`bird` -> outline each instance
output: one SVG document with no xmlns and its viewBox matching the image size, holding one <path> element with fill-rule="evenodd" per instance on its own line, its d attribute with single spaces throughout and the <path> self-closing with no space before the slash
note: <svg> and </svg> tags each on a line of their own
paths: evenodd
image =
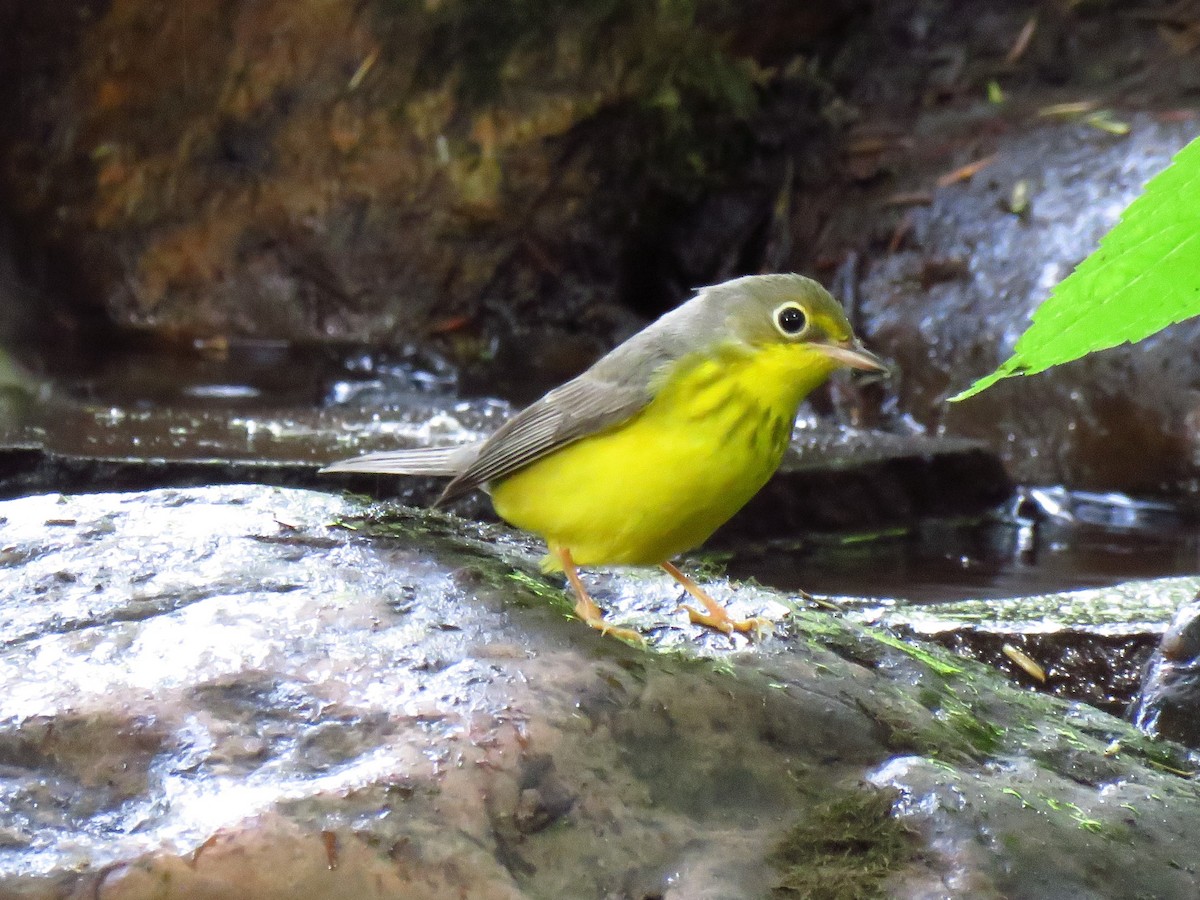
<svg viewBox="0 0 1200 900">
<path fill-rule="evenodd" d="M 463 445 L 378 452 L 329 464 L 321 472 L 450 477 L 435 506 L 479 488 L 487 492 L 500 519 L 541 537 L 548 547 L 542 570 L 564 573 L 576 599 L 574 614 L 589 626 L 628 641 L 643 642 L 637 631 L 612 625 L 589 594 L 579 574 L 580 566 L 660 566 L 703 608 L 685 604 L 690 621 L 728 634 L 755 631 L 766 623 L 756 618 L 738 620 L 671 561 L 704 542 L 762 488 L 783 460 L 802 401 L 840 367 L 888 374 L 888 366 L 857 339 L 842 307 L 818 282 L 794 273 L 743 276 L 697 290 L 693 297 L 628 338 L 584 371 L 514 415 L 487 439 Z"/>
</svg>

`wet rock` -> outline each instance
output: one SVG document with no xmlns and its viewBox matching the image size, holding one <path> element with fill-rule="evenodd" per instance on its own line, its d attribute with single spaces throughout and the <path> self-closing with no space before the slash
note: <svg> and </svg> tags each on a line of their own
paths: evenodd
<svg viewBox="0 0 1200 900">
<path fill-rule="evenodd" d="M 1195 471 L 1196 437 L 1190 424 L 1197 400 L 1194 382 L 1200 326 L 1186 322 L 1136 345 L 1116 348 L 1033 377 L 1010 379 L 959 405 L 943 401 L 1007 358 L 1037 305 L 1094 247 L 1149 178 L 1200 130 L 1194 122 L 1160 122 L 1148 113 L 1129 114 L 1130 134 L 1122 139 L 1084 124 L 1044 124 L 997 133 L 978 156 L 996 154 L 993 163 L 968 182 L 933 190 L 930 205 L 904 211 L 910 242 L 895 253 L 872 259 L 860 289 L 865 330 L 873 344 L 900 364 L 899 407 L 931 431 L 981 439 L 1000 455 L 1015 481 L 1036 484 L 1066 484 L 1075 488 L 1153 494 L 1180 487 L 1190 493 Z M 1032 186 L 1032 213 L 1018 216 L 1006 210 L 1003 199 L 1022 181 Z M 962 272 L 952 279 L 927 280 L 930 260 L 962 259 Z M 953 142 L 953 127 L 942 125 L 942 138 Z"/>
<path fill-rule="evenodd" d="M 1108 587 L 1013 598 L 880 606 L 864 600 L 854 615 L 865 621 L 884 624 L 908 634 L 939 643 L 959 653 L 978 659 L 1009 675 L 1016 683 L 1088 704 L 1121 716 L 1142 687 L 1146 662 L 1162 638 L 1178 608 L 1200 588 L 1200 579 L 1191 576 L 1122 583 Z M 1021 653 L 1041 667 L 1043 678 L 1021 667 Z M 1174 680 L 1169 666 L 1161 671 L 1168 683 Z"/>
<path fill-rule="evenodd" d="M 897 757 L 868 775 L 872 784 L 902 791 L 901 814 L 927 843 L 946 848 L 931 865 L 927 883 L 896 885 L 892 897 L 965 896 L 991 898 L 1026 898 L 1088 896 L 1122 898 L 1187 896 L 1196 889 L 1197 869 L 1188 863 L 1148 865 L 1132 847 L 1140 843 L 1138 821 L 1160 802 L 1190 802 L 1191 786 L 1185 786 L 1169 800 L 1143 785 L 1114 778 L 1098 788 L 1048 774 L 1035 746 L 1030 748 L 1031 759 L 1006 764 L 1003 781 L 993 781 L 941 761 Z M 995 851 L 995 842 L 1002 842 L 1013 870 L 1003 875 L 979 866 L 979 858 Z M 1056 835 L 1051 844 L 1021 825 L 1037 817 Z M 1084 725 L 1069 713 L 1063 718 L 1068 727 Z M 967 835 L 980 836 L 973 846 Z"/>
<path fill-rule="evenodd" d="M 1197 876 L 1187 860 L 1200 819 L 1200 790 L 1179 772 L 1194 766 L 1182 749 L 1149 741 L 1117 718 L 1011 688 L 979 664 L 799 605 L 766 589 L 717 581 L 710 588 L 740 615 L 759 613 L 778 622 L 775 635 L 755 645 L 690 626 L 667 577 L 644 571 L 587 574 L 613 619 L 650 635 L 648 649 L 629 647 L 570 620 L 562 585 L 537 573 L 538 547 L 502 529 L 399 508 L 384 511 L 323 494 L 245 486 L 82 496 L 38 496 L 0 503 L 0 541 L 9 551 L 0 632 L 0 895 L 127 898 L 169 896 L 342 897 L 762 897 L 855 848 L 864 865 L 838 870 L 848 889 L 911 896 L 950 892 L 1012 897 L 1084 895 L 1192 897 Z"/>
<path fill-rule="evenodd" d="M 1143 681 L 1130 709 L 1130 717 L 1138 727 L 1148 734 L 1171 739 L 1194 748 L 1200 748 L 1200 716 L 1197 711 L 1200 694 L 1200 599 L 1193 599 L 1180 607 L 1146 665 Z"/>
</svg>

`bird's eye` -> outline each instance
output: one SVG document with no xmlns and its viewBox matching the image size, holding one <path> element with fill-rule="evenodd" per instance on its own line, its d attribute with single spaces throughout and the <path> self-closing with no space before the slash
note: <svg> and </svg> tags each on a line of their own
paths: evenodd
<svg viewBox="0 0 1200 900">
<path fill-rule="evenodd" d="M 806 329 L 808 322 L 806 314 L 798 305 L 790 303 L 781 306 L 775 312 L 775 323 L 780 332 L 786 337 L 794 337 L 799 335 Z"/>
</svg>

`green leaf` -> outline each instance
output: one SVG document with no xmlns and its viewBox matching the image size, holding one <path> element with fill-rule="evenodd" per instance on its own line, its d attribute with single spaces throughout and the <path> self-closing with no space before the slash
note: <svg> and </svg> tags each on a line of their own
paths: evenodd
<svg viewBox="0 0 1200 900">
<path fill-rule="evenodd" d="M 1099 350 L 1142 339 L 1176 322 L 1200 314 L 1200 138 L 1179 151 L 1170 166 L 1154 177 L 1123 214 L 1117 225 L 1101 240 L 1099 248 L 1062 281 L 1034 313 L 1031 325 L 1018 340 L 1011 358 L 950 400 L 963 401 L 1008 376 L 1034 374 Z"/>
</svg>

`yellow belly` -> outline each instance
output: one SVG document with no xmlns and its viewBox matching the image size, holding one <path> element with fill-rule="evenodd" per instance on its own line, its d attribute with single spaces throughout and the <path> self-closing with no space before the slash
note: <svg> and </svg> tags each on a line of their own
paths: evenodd
<svg viewBox="0 0 1200 900">
<path fill-rule="evenodd" d="M 651 565 L 667 560 L 702 543 L 763 486 L 782 460 L 800 401 L 833 370 L 828 358 L 796 346 L 778 346 L 750 354 L 734 354 L 680 363 L 649 405 L 629 421 L 569 445 L 490 486 L 496 512 L 509 523 L 543 537 L 551 548 L 566 547 L 578 565 Z"/>
</svg>

